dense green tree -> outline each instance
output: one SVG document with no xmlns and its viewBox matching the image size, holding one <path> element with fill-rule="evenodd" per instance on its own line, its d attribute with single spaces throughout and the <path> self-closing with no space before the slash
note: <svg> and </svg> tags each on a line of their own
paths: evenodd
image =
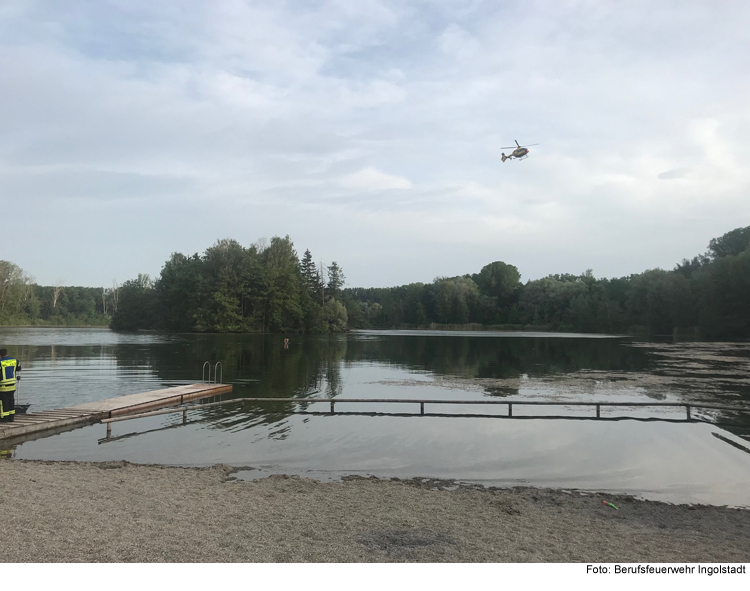
<svg viewBox="0 0 750 591">
<path fill-rule="evenodd" d="M 310 333 L 326 332 L 328 327 L 324 317 L 322 302 L 323 296 L 322 281 L 311 254 L 309 250 L 306 250 L 300 263 L 301 281 L 302 287 L 300 297 L 300 305 L 303 316 L 304 331 Z"/>
<path fill-rule="evenodd" d="M 683 259 L 681 263 L 678 263 L 675 268 L 675 272 L 679 273 L 688 279 L 703 266 L 711 262 L 710 256 L 702 255 L 698 255 L 691 259 Z"/>
<path fill-rule="evenodd" d="M 302 283 L 304 287 L 313 299 L 317 295 L 320 289 L 320 276 L 314 262 L 313 261 L 311 253 L 308 248 L 305 252 L 300 262 L 300 267 L 302 278 Z"/>
<path fill-rule="evenodd" d="M 521 276 L 518 270 L 515 266 L 507 264 L 501 261 L 497 261 L 487 265 L 481 269 L 479 273 L 472 275 L 472 278 L 477 285 L 481 293 L 488 296 L 497 298 L 498 306 L 503 307 L 510 306 L 514 301 L 521 287 L 520 280 Z"/>
<path fill-rule="evenodd" d="M 276 237 L 272 238 L 270 245 L 261 255 L 264 264 L 265 272 L 264 276 L 265 296 L 262 303 L 263 307 L 263 319 L 264 330 L 270 332 L 282 332 L 297 331 L 302 328 L 303 313 L 300 303 L 301 278 L 298 258 L 288 235 L 284 238 Z"/>
<path fill-rule="evenodd" d="M 270 243 L 262 240 L 247 248 L 232 239 L 221 240 L 206 250 L 204 254 L 190 257 L 175 252 L 167 262 L 154 286 L 154 306 L 153 321 L 149 328 L 227 332 L 321 332 L 344 329 L 337 305 L 332 305 L 327 318 L 322 299 L 323 292 L 320 275 L 308 250 L 299 262 L 290 238 L 273 237 Z M 115 313 L 112 326 L 118 328 L 132 328 L 136 324 L 132 316 L 132 303 L 135 299 L 133 282 L 128 282 L 121 291 L 126 300 L 124 309 Z M 339 290 L 344 277 L 336 265 L 332 290 Z"/>
<path fill-rule="evenodd" d="M 709 253 L 712 258 L 716 259 L 727 256 L 735 256 L 747 250 L 750 245 L 750 226 L 746 227 L 738 228 L 731 231 L 718 238 L 712 239 L 709 244 Z"/>
<path fill-rule="evenodd" d="M 349 328 L 356 329 L 361 329 L 367 327 L 366 310 L 367 305 L 361 302 L 349 298 L 344 303 L 347 315 L 347 323 Z"/>
<path fill-rule="evenodd" d="M 0 261 L 0 320 L 20 316 L 24 311 L 24 305 L 31 296 L 30 291 L 30 286 L 32 281 L 23 271 L 19 266 L 7 261 Z"/>
<path fill-rule="evenodd" d="M 332 298 L 336 298 L 340 297 L 340 292 L 345 282 L 345 277 L 343 271 L 335 261 L 327 268 L 328 274 L 328 281 L 327 288 L 328 296 Z"/>
<path fill-rule="evenodd" d="M 719 258 L 696 274 L 695 289 L 698 296 L 699 324 L 702 334 L 710 338 L 750 338 L 750 250 L 746 250 L 735 256 L 727 255 Z"/>
<path fill-rule="evenodd" d="M 331 298 L 326 303 L 323 309 L 324 318 L 331 332 L 341 332 L 346 330 L 348 318 L 347 310 L 342 304 L 333 298 Z"/>
<path fill-rule="evenodd" d="M 156 299 L 156 293 L 153 282 L 147 274 L 139 274 L 137 278 L 125 282 L 121 287 L 120 299 L 117 311 L 112 320 L 112 328 L 116 330 L 135 330 L 151 328 L 155 325 Z"/>
<path fill-rule="evenodd" d="M 470 322 L 472 309 L 479 295 L 478 287 L 471 279 L 462 277 L 442 278 L 435 281 L 437 306 L 437 319 L 440 324 L 465 324 Z"/>
<path fill-rule="evenodd" d="M 195 328 L 199 299 L 198 288 L 203 267 L 203 262 L 197 254 L 187 257 L 180 253 L 173 253 L 162 269 L 160 277 L 157 281 L 156 285 L 159 307 L 159 325 L 167 330 L 176 331 L 190 331 Z"/>
<path fill-rule="evenodd" d="M 195 314 L 195 325 L 198 330 L 224 332 L 241 332 L 247 328 L 246 315 L 246 300 L 262 297 L 264 291 L 254 248 L 245 249 L 236 240 L 224 239 L 207 249 L 203 257 L 203 263 L 197 287 L 198 299 L 198 308 Z"/>
</svg>

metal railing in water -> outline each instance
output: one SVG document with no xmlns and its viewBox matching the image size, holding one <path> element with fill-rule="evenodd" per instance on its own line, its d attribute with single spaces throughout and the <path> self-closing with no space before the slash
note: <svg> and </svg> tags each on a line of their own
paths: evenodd
<svg viewBox="0 0 750 591">
<path fill-rule="evenodd" d="M 330 414 L 335 414 L 335 404 L 363 403 L 394 404 L 420 404 L 420 415 L 425 416 L 425 404 L 446 405 L 505 405 L 508 409 L 507 417 L 513 417 L 513 406 L 578 406 L 595 407 L 597 419 L 601 417 L 601 407 L 661 407 L 684 408 L 686 412 L 686 420 L 691 420 L 691 409 L 720 410 L 742 412 L 750 412 L 750 408 L 706 405 L 690 403 L 674 402 L 576 402 L 550 401 L 508 400 L 453 400 L 431 399 L 339 399 L 301 398 L 290 399 L 278 398 L 243 398 L 238 400 L 249 402 L 303 403 L 330 403 Z"/>
<path fill-rule="evenodd" d="M 558 406 L 593 407 L 596 412 L 596 417 L 560 416 L 555 417 L 532 415 L 523 418 L 578 418 L 601 419 L 601 407 L 619 407 L 623 408 L 654 407 L 682 408 L 686 411 L 685 421 L 701 420 L 694 417 L 691 413 L 693 409 L 750 413 L 750 409 L 733 406 L 722 406 L 677 402 L 577 402 L 514 400 L 452 400 L 430 399 L 342 399 L 300 398 L 236 398 L 205 404 L 188 406 L 104 419 L 100 422 L 107 424 L 107 435 L 111 434 L 111 423 L 173 413 L 183 412 L 183 423 L 187 418 L 187 412 L 226 404 L 241 403 L 311 404 L 330 404 L 328 415 L 336 414 L 335 404 L 419 404 L 420 413 L 408 413 L 408 416 L 453 416 L 444 414 L 425 412 L 425 405 L 507 405 L 507 415 L 454 415 L 500 418 L 514 418 L 513 408 L 523 406 L 540 406 L 553 407 Z M 636 418 L 625 416 L 610 416 L 605 419 Z M 295 411 L 291 414 L 310 414 L 306 411 Z M 365 413 L 368 414 L 386 415 L 390 413 L 376 412 Z M 338 414 L 364 414 L 338 411 Z M 650 420 L 668 420 L 657 418 Z M 520 418 L 517 414 L 515 418 Z"/>
</svg>

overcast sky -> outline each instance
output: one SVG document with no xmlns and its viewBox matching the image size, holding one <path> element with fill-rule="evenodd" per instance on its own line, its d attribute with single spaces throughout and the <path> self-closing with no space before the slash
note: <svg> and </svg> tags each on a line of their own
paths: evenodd
<svg viewBox="0 0 750 591">
<path fill-rule="evenodd" d="M 43 284 L 109 285 L 143 272 L 156 276 L 171 252 L 196 253 L 227 236 L 248 245 L 263 237 L 290 235 L 300 256 L 309 247 L 316 261 L 339 262 L 350 286 L 388 286 L 474 272 L 493 260 L 516 264 L 524 281 L 552 273 L 593 271 L 596 276 L 622 276 L 656 267 L 670 269 L 682 259 L 704 252 L 710 239 L 750 222 L 750 3 L 745 1 L 413 1 L 73 1 L 2 0 L 0 14 L 0 259 L 13 261 Z M 525 161 L 500 162 L 514 141 L 538 144 Z"/>
</svg>

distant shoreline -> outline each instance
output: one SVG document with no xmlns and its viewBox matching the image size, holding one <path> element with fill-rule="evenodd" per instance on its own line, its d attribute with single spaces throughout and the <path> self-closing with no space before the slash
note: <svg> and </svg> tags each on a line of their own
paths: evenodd
<svg viewBox="0 0 750 591">
<path fill-rule="evenodd" d="M 76 328 L 95 328 L 100 329 L 111 330 L 109 326 L 105 325 L 69 325 L 63 324 L 27 325 L 1 324 L 0 329 L 7 328 Z"/>
<path fill-rule="evenodd" d="M 310 335 L 357 333 L 362 331 L 377 332 L 383 332 L 396 331 L 401 332 L 414 331 L 427 332 L 431 331 L 442 332 L 496 332 L 519 333 L 545 333 L 565 335 L 584 335 L 608 337 L 626 337 L 641 336 L 633 334 L 583 333 L 573 331 L 557 331 L 544 326 L 505 327 L 474 325 L 454 325 L 422 326 L 418 327 L 410 326 L 386 328 L 382 327 L 364 328 L 353 328 L 340 332 L 300 333 L 282 332 L 222 332 L 200 331 L 189 332 L 152 329 L 141 329 L 133 331 L 118 331 L 106 325 L 92 325 L 82 324 L 78 325 L 52 324 L 31 325 L 27 324 L 0 324 L 0 328 L 95 328 L 127 333 L 133 332 L 148 333 L 181 334 L 259 334 L 279 335 L 283 334 Z"/>
<path fill-rule="evenodd" d="M 547 326 L 497 325 L 451 325 L 403 326 L 392 328 L 377 327 L 369 328 L 353 328 L 338 332 L 303 333 L 287 332 L 227 332 L 195 331 L 190 332 L 155 329 L 139 329 L 130 331 L 116 330 L 107 325 L 89 324 L 74 325 L 58 324 L 26 325 L 16 324 L 0 324 L 0 330 L 7 328 L 40 329 L 98 329 L 121 333 L 215 335 L 219 334 L 236 335 L 286 335 L 309 336 L 366 332 L 386 333 L 391 332 L 437 332 L 516 333 L 545 334 L 551 337 L 560 336 L 595 338 L 671 339 L 677 342 L 747 342 L 745 338 L 706 339 L 690 333 L 660 334 L 650 334 L 646 332 L 635 332 L 618 334 L 594 332 L 583 332 L 555 330 Z"/>
</svg>

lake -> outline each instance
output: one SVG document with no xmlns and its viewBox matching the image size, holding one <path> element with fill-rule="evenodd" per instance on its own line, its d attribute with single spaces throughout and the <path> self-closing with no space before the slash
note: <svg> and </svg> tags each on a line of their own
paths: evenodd
<svg viewBox="0 0 750 591">
<path fill-rule="evenodd" d="M 110 440 L 101 424 L 23 443 L 12 448 L 12 458 L 89 461 L 124 460 L 139 463 L 204 466 L 220 463 L 243 467 L 238 477 L 250 479 L 281 472 L 326 480 L 348 475 L 450 479 L 496 486 L 534 486 L 619 492 L 655 500 L 750 507 L 750 413 L 694 411 L 692 415 L 712 422 L 685 422 L 685 408 L 602 408 L 603 419 L 627 414 L 628 420 L 595 420 L 592 407 L 514 406 L 512 419 L 507 418 L 508 406 L 427 405 L 426 412 L 453 416 L 419 416 L 419 404 L 346 404 L 347 399 L 513 400 L 571 402 L 658 402 L 750 406 L 750 343 L 662 343 L 603 336 L 530 333 L 417 331 L 361 331 L 337 335 L 261 335 L 122 334 L 100 329 L 0 328 L 0 342 L 25 366 L 18 398 L 38 411 L 182 384 L 201 382 L 204 361 L 221 362 L 222 381 L 233 384 L 232 398 L 246 397 L 334 399 L 337 415 L 326 415 L 327 403 L 307 406 L 318 414 L 294 414 L 290 404 L 233 404 L 188 412 L 186 425 L 180 413 L 114 423 Z M 455 416 L 468 414 L 496 414 L 492 417 Z M 289 349 L 283 347 L 283 336 L 290 338 Z M 569 419 L 550 418 L 564 413 Z"/>
</svg>

